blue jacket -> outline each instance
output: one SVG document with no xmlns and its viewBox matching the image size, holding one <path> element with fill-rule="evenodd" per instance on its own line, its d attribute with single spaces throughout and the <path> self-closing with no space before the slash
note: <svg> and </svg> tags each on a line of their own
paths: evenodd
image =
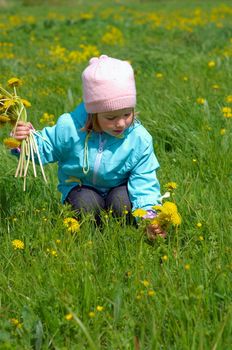
<svg viewBox="0 0 232 350">
<path fill-rule="evenodd" d="M 59 182 L 58 189 L 62 194 L 63 203 L 71 189 L 81 182 L 81 184 L 91 186 L 98 190 L 104 196 L 112 188 L 122 184 L 127 183 L 129 195 L 132 205 L 132 209 L 141 208 L 148 210 L 154 205 L 160 203 L 160 187 L 156 175 L 156 170 L 159 165 L 153 150 L 152 137 L 137 119 L 125 132 L 123 138 L 114 137 L 106 133 L 101 133 L 92 131 L 88 141 L 88 149 L 85 151 L 85 141 L 87 133 L 80 130 L 85 124 L 87 115 L 83 102 L 72 112 L 61 115 L 57 122 L 57 124 L 51 127 L 45 127 L 40 133 L 42 137 L 35 136 L 38 144 L 42 164 L 58 162 L 58 174 Z M 84 157 L 88 151 L 88 162 L 89 170 L 87 174 L 83 173 L 84 161 Z"/>
</svg>

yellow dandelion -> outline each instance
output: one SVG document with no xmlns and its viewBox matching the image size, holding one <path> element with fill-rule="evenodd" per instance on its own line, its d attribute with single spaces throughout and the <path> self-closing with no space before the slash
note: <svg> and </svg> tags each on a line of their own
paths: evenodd
<svg viewBox="0 0 232 350">
<path fill-rule="evenodd" d="M 201 241 L 205 240 L 204 239 L 204 238 L 201 234 L 199 237 L 200 242 Z"/>
<path fill-rule="evenodd" d="M 201 228 L 202 227 L 202 223 L 200 222 L 199 221 L 196 225 L 197 228 Z"/>
<path fill-rule="evenodd" d="M 154 290 L 148 290 L 147 294 L 149 295 L 147 296 L 154 296 L 156 294 Z"/>
<path fill-rule="evenodd" d="M 226 100 L 227 103 L 232 103 L 232 95 L 228 95 L 230 96 L 227 96 L 225 100 Z"/>
<path fill-rule="evenodd" d="M 185 264 L 184 267 L 185 270 L 190 270 L 190 264 Z"/>
<path fill-rule="evenodd" d="M 192 161 L 193 163 L 197 163 L 197 159 L 193 158 Z"/>
<path fill-rule="evenodd" d="M 159 72 L 157 73 L 156 74 L 156 78 L 161 79 L 163 78 L 163 74 Z"/>
<path fill-rule="evenodd" d="M 144 280 L 140 282 L 146 287 L 147 287 L 151 284 L 150 283 L 148 280 Z"/>
<path fill-rule="evenodd" d="M 58 255 L 56 250 L 51 250 L 50 252 L 52 256 L 57 257 Z"/>
<path fill-rule="evenodd" d="M 15 87 L 18 86 L 22 85 L 22 80 L 18 79 L 20 78 L 14 77 L 8 80 L 8 85 L 12 87 L 15 86 Z"/>
<path fill-rule="evenodd" d="M 60 244 L 61 242 L 61 240 L 60 239 L 56 239 L 55 243 L 56 241 L 56 244 Z"/>
<path fill-rule="evenodd" d="M 162 261 L 167 261 L 168 259 L 168 257 L 169 256 L 165 255 L 162 257 Z"/>
<path fill-rule="evenodd" d="M 20 239 L 16 239 L 12 241 L 12 245 L 15 251 L 16 250 L 23 250 L 25 246 L 23 241 L 19 240 Z"/>
<path fill-rule="evenodd" d="M 180 225 L 181 223 L 181 217 L 179 213 L 178 212 L 176 204 L 172 202 L 165 202 L 162 206 L 160 205 L 153 206 L 152 208 L 158 211 L 159 212 L 157 217 L 150 223 L 155 225 L 158 219 L 159 224 L 162 226 L 169 225 L 167 224 Z"/>
<path fill-rule="evenodd" d="M 72 320 L 73 318 L 73 317 L 72 313 L 69 313 L 65 315 L 65 319 L 68 321 Z"/>
<path fill-rule="evenodd" d="M 209 69 L 210 68 L 214 68 L 216 66 L 216 62 L 214 61 L 209 61 L 208 64 Z"/>
<path fill-rule="evenodd" d="M 6 123 L 10 121 L 11 120 L 8 116 L 4 115 L 0 115 L 0 123 Z"/>
<path fill-rule="evenodd" d="M 20 141 L 19 141 L 14 138 L 5 138 L 3 141 L 4 145 L 8 148 L 18 148 L 20 145 Z"/>
<path fill-rule="evenodd" d="M 21 329 L 23 325 L 17 318 L 11 318 L 10 320 L 11 324 L 15 326 L 17 328 Z"/>
<path fill-rule="evenodd" d="M 200 97 L 198 98 L 197 98 L 196 102 L 198 103 L 196 104 L 204 105 L 206 101 L 204 98 Z"/>
<path fill-rule="evenodd" d="M 221 87 L 217 84 L 213 84 L 212 87 L 212 88 L 216 90 L 220 88 Z"/>
<path fill-rule="evenodd" d="M 142 217 L 147 214 L 146 210 L 139 208 L 135 210 L 134 211 L 132 214 L 134 217 Z"/>
<path fill-rule="evenodd" d="M 21 101 L 26 108 L 27 108 L 31 107 L 31 103 L 29 101 L 25 99 L 21 99 Z"/>
<path fill-rule="evenodd" d="M 68 231 L 72 233 L 78 232 L 80 229 L 80 225 L 78 221 L 74 218 L 68 217 L 63 220 L 63 222 Z"/>
<path fill-rule="evenodd" d="M 95 312 L 92 311 L 88 313 L 88 314 L 90 318 L 94 318 L 95 316 Z"/>
<path fill-rule="evenodd" d="M 232 111 L 231 108 L 232 107 L 222 107 L 222 113 L 230 113 Z"/>
<path fill-rule="evenodd" d="M 172 190 L 176 189 L 177 187 L 177 186 L 176 182 L 168 182 L 167 185 L 166 183 L 164 187 L 171 191 Z"/>
<path fill-rule="evenodd" d="M 128 214 L 128 210 L 124 210 L 124 214 L 127 215 Z"/>
<path fill-rule="evenodd" d="M 99 305 L 96 307 L 96 309 L 97 311 L 102 312 L 104 309 L 104 307 Z"/>
<path fill-rule="evenodd" d="M 220 131 L 220 135 L 225 135 L 226 131 L 226 129 L 225 128 L 221 128 Z"/>
<path fill-rule="evenodd" d="M 8 109 L 13 106 L 14 106 L 16 102 L 15 101 L 14 99 L 6 99 L 8 100 L 4 101 L 3 108 Z"/>
<path fill-rule="evenodd" d="M 190 79 L 186 76 L 183 76 L 182 80 L 183 78 L 183 81 L 188 81 Z"/>
</svg>

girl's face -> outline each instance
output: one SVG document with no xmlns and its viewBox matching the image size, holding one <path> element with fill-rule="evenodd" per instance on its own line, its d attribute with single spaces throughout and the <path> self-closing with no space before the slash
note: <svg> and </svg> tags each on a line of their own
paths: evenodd
<svg viewBox="0 0 232 350">
<path fill-rule="evenodd" d="M 117 136 L 123 134 L 124 131 L 130 126 L 133 121 L 133 109 L 131 108 L 124 108 L 126 109 L 122 109 L 110 112 L 98 113 L 97 116 L 98 124 L 101 129 L 101 131 L 105 132 L 113 136 Z"/>
</svg>

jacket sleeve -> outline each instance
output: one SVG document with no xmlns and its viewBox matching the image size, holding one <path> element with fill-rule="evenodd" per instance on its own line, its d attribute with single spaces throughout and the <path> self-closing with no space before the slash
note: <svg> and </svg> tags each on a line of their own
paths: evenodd
<svg viewBox="0 0 232 350">
<path fill-rule="evenodd" d="M 132 211 L 138 208 L 141 208 L 146 210 L 150 210 L 152 206 L 162 203 L 161 202 L 160 186 L 156 175 L 156 171 L 159 167 L 159 164 L 155 155 L 153 148 L 152 139 L 150 139 L 146 146 L 137 156 L 137 161 L 135 165 L 131 171 L 130 176 L 128 182 L 128 190 L 130 199 L 132 203 Z"/>
</svg>

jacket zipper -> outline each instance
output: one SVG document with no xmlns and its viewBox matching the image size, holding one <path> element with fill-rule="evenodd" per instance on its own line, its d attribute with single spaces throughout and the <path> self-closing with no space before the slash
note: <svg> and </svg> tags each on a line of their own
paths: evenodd
<svg viewBox="0 0 232 350">
<path fill-rule="evenodd" d="M 103 152 L 103 149 L 106 142 L 106 140 L 102 141 L 102 136 L 100 132 L 99 137 L 99 145 L 96 158 L 94 165 L 93 178 L 93 183 L 95 186 L 96 182 L 97 174 L 99 169 Z"/>
</svg>

